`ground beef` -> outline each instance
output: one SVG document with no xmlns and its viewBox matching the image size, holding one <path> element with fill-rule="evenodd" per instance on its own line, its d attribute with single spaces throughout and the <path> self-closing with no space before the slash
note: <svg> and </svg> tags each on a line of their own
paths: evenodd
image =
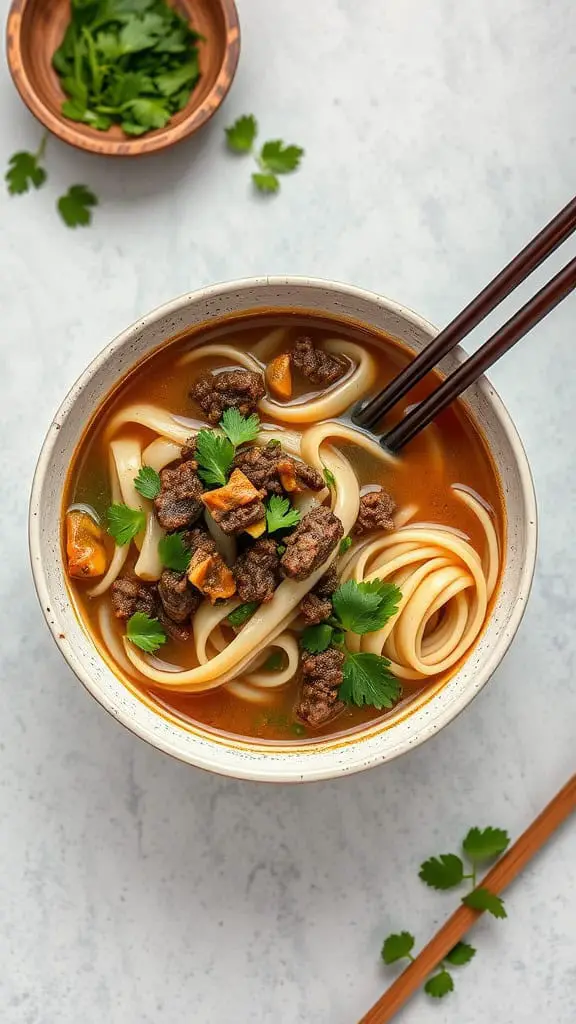
<svg viewBox="0 0 576 1024">
<path fill-rule="evenodd" d="M 283 575 L 299 580 L 305 579 L 326 560 L 343 535 L 342 522 L 326 506 L 318 506 L 305 515 L 294 531 L 284 539 L 286 550 L 281 559 L 281 566 Z"/>
<path fill-rule="evenodd" d="M 338 691 L 343 679 L 343 671 L 344 653 L 334 648 L 329 648 L 321 653 L 306 656 L 302 663 L 302 691 L 296 714 L 311 726 L 321 726 L 338 714 L 346 706 L 338 698 Z"/>
<path fill-rule="evenodd" d="M 144 583 L 137 579 L 126 577 L 120 577 L 111 584 L 111 601 L 114 614 L 117 618 L 126 620 L 130 618 L 137 612 L 141 612 L 153 618 L 156 613 L 157 596 L 155 587 Z"/>
<path fill-rule="evenodd" d="M 276 543 L 272 539 L 264 538 L 257 541 L 238 558 L 233 568 L 233 573 L 236 581 L 238 595 L 243 602 L 256 601 L 260 603 L 268 601 L 272 599 L 274 592 L 280 581 L 279 560 Z"/>
<path fill-rule="evenodd" d="M 358 516 L 353 529 L 354 534 L 359 535 L 376 529 L 393 530 L 394 526 L 392 515 L 396 505 L 388 493 L 383 490 L 377 490 L 361 496 Z"/>
<path fill-rule="evenodd" d="M 186 573 L 182 573 L 168 569 L 164 569 L 158 584 L 158 593 L 165 613 L 174 623 L 182 623 L 189 621 L 190 617 L 196 610 L 201 600 L 201 594 L 188 581 Z"/>
<path fill-rule="evenodd" d="M 304 597 L 300 604 L 300 612 L 308 625 L 314 625 L 326 621 L 333 613 L 331 596 L 338 586 L 338 573 L 334 564 L 321 578 L 315 588 Z"/>
<path fill-rule="evenodd" d="M 272 440 L 264 447 L 255 446 L 251 448 L 240 450 L 237 454 L 234 461 L 234 467 L 239 468 L 255 487 L 266 490 L 269 494 L 284 495 L 284 490 L 280 477 L 280 472 L 289 473 L 294 476 L 297 488 L 301 490 L 307 488 L 318 491 L 324 486 L 324 482 L 320 474 L 316 470 L 304 463 L 291 458 L 282 449 L 281 445 Z"/>
<path fill-rule="evenodd" d="M 165 530 L 172 531 L 185 529 L 198 519 L 204 507 L 200 499 L 203 490 L 201 482 L 196 473 L 197 464 L 192 458 L 180 463 L 175 468 L 167 467 L 161 471 L 160 476 L 162 491 L 154 501 L 159 523 Z"/>
<path fill-rule="evenodd" d="M 214 373 L 208 372 L 201 375 L 193 385 L 190 394 L 199 404 L 211 423 L 218 423 L 224 410 L 236 407 L 244 417 L 256 411 L 259 400 L 264 397 L 265 391 L 264 380 L 261 373 L 242 369 Z"/>
<path fill-rule="evenodd" d="M 211 515 L 223 531 L 227 534 L 234 534 L 242 532 L 248 527 L 260 522 L 265 518 L 266 512 L 265 506 L 261 500 L 257 499 L 249 503 L 226 512 L 220 512 L 217 510 L 211 510 Z"/>
<path fill-rule="evenodd" d="M 339 379 L 346 373 L 347 365 L 343 359 L 315 348 L 310 337 L 304 336 L 297 339 L 291 354 L 292 365 L 311 383 L 324 386 L 332 384 Z"/>
</svg>

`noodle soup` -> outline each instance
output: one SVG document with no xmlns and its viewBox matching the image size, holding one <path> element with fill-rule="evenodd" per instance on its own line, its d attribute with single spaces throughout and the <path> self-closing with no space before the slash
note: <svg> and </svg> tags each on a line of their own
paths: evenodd
<svg viewBox="0 0 576 1024">
<path fill-rule="evenodd" d="M 468 655 L 484 627 L 498 584 L 505 525 L 497 473 L 482 438 L 461 402 L 445 412 L 397 457 L 390 456 L 367 434 L 338 419 L 356 402 L 381 388 L 410 359 L 407 350 L 386 335 L 312 315 L 267 312 L 232 318 L 176 339 L 143 361 L 96 412 L 73 458 L 63 499 L 63 553 L 72 597 L 84 625 L 125 685 L 172 719 L 198 723 L 206 730 L 285 743 L 344 733 L 390 714 L 448 678 Z M 394 416 L 429 393 L 438 380 L 433 373 L 408 395 Z"/>
</svg>

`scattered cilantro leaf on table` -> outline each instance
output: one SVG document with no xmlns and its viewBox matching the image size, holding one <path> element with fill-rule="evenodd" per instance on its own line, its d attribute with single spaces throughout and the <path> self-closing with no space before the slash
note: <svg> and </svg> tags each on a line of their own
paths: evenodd
<svg viewBox="0 0 576 1024">
<path fill-rule="evenodd" d="M 438 890 L 445 890 L 459 885 L 464 877 L 464 866 L 462 860 L 456 854 L 442 854 L 436 857 L 431 857 L 420 866 L 419 878 L 429 886 Z"/>
<path fill-rule="evenodd" d="M 143 612 L 135 612 L 127 622 L 127 629 L 126 636 L 130 641 L 142 650 L 148 653 L 153 653 L 157 650 L 167 641 L 167 637 L 159 621 L 155 618 L 151 618 Z"/>
<path fill-rule="evenodd" d="M 205 485 L 214 485 L 221 486 L 225 485 L 232 466 L 235 451 L 234 446 L 228 438 L 211 430 L 203 429 L 197 434 L 195 451 L 198 464 L 198 473 Z"/>
<path fill-rule="evenodd" d="M 45 134 L 36 153 L 21 151 L 17 152 L 10 157 L 8 169 L 5 174 L 8 190 L 11 195 L 19 195 L 28 192 L 31 186 L 37 189 L 43 185 L 47 178 L 47 172 L 41 164 L 44 154 L 47 138 Z"/>
<path fill-rule="evenodd" d="M 255 440 L 260 429 L 260 420 L 258 415 L 254 413 L 248 417 L 244 417 L 236 408 L 230 408 L 225 410 L 220 421 L 220 426 L 231 443 L 236 447 L 248 442 Z"/>
<path fill-rule="evenodd" d="M 228 148 L 237 153 L 248 153 L 251 151 L 258 129 L 256 118 L 252 114 L 241 116 L 230 126 L 225 129 Z"/>
<path fill-rule="evenodd" d="M 434 998 L 442 998 L 455 989 L 451 974 L 444 969 L 438 973 L 430 977 L 424 985 L 424 989 L 427 994 Z"/>
<path fill-rule="evenodd" d="M 252 601 L 240 605 L 227 616 L 227 620 L 230 625 L 237 628 L 245 624 L 253 615 L 259 606 L 259 602 Z"/>
<path fill-rule="evenodd" d="M 160 477 L 157 471 L 148 466 L 142 466 L 134 480 L 135 489 L 144 497 L 151 500 L 155 498 L 160 494 L 161 488 L 161 484 Z"/>
<path fill-rule="evenodd" d="M 282 140 L 271 140 L 263 144 L 260 154 L 259 160 L 261 167 L 273 173 L 278 174 L 289 173 L 297 169 L 304 152 L 303 148 L 293 145 L 285 145 Z"/>
<path fill-rule="evenodd" d="M 358 706 L 369 705 L 380 709 L 393 707 L 401 695 L 401 683 L 389 670 L 390 662 L 385 658 L 372 653 L 355 653 L 347 652 L 343 666 L 343 681 L 339 690 L 339 698 L 347 703 L 352 703 Z"/>
<path fill-rule="evenodd" d="M 270 173 L 254 172 L 252 175 L 252 180 L 258 191 L 265 193 L 276 193 L 280 187 L 280 183 L 278 178 L 274 174 Z"/>
<path fill-rule="evenodd" d="M 158 551 L 160 559 L 164 567 L 179 572 L 187 572 L 191 558 L 191 553 L 189 548 L 184 542 L 184 536 L 182 532 L 175 532 L 164 536 L 158 543 Z"/>
<path fill-rule="evenodd" d="M 481 830 L 477 827 L 470 829 L 462 844 L 464 852 L 471 861 L 478 863 L 497 857 L 507 849 L 510 841 L 508 834 L 505 830 L 488 827 Z"/>
<path fill-rule="evenodd" d="M 114 503 L 107 509 L 108 532 L 120 547 L 127 544 L 139 533 L 146 528 L 146 514 L 140 509 L 136 509 L 121 503 Z"/>
<path fill-rule="evenodd" d="M 405 931 L 389 935 L 384 941 L 381 952 L 381 956 L 384 962 L 388 965 L 405 958 L 413 959 L 412 952 L 415 943 L 415 939 L 413 935 Z"/>
<path fill-rule="evenodd" d="M 474 889 L 462 899 L 463 903 L 470 908 L 482 911 L 486 911 L 496 918 L 506 918 L 507 916 L 503 901 L 499 896 L 482 887 L 479 887 Z"/>
<path fill-rule="evenodd" d="M 267 529 L 269 533 L 290 528 L 297 525 L 300 521 L 301 517 L 301 513 L 291 505 L 289 499 L 281 497 L 277 495 L 271 495 L 266 505 L 266 517 Z"/>
<path fill-rule="evenodd" d="M 98 200 L 94 193 L 84 185 L 72 185 L 66 194 L 59 198 L 57 204 L 60 215 L 68 227 L 86 226 L 90 224 L 92 219 L 92 207 L 98 205 Z"/>
<path fill-rule="evenodd" d="M 450 951 L 444 959 L 453 966 L 463 966 L 470 962 L 476 953 L 476 949 L 468 943 L 462 942 L 458 942 Z"/>
</svg>

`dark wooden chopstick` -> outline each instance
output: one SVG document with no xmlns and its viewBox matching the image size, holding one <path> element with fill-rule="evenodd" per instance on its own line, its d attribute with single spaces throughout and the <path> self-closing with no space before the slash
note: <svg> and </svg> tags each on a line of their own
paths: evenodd
<svg viewBox="0 0 576 1024">
<path fill-rule="evenodd" d="M 447 406 L 507 351 L 512 347 L 540 321 L 576 287 L 576 257 L 545 286 L 501 328 L 439 386 L 436 390 L 420 403 L 393 428 L 381 438 L 381 444 L 392 452 L 397 451 L 427 425 Z"/>
<path fill-rule="evenodd" d="M 387 1024 L 456 944 L 471 928 L 481 913 L 462 904 L 447 921 L 428 944 L 361 1020 L 358 1024 Z M 493 867 L 479 884 L 497 895 L 513 880 L 556 830 L 576 809 L 576 774 L 569 781 L 499 861 Z"/>
<path fill-rule="evenodd" d="M 461 341 L 552 253 L 565 241 L 576 228 L 576 196 L 549 223 L 464 309 L 461 313 L 402 370 L 386 388 L 353 414 L 353 421 L 363 427 L 371 429 L 391 407 L 444 356 Z"/>
</svg>

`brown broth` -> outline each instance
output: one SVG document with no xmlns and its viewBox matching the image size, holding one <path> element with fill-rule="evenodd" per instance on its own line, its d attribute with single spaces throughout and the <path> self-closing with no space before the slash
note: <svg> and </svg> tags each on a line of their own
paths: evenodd
<svg viewBox="0 0 576 1024">
<path fill-rule="evenodd" d="M 64 496 L 63 513 L 74 501 L 92 505 L 102 518 L 110 501 L 107 448 L 103 436 L 110 417 L 126 404 L 142 402 L 160 405 L 177 415 L 204 418 L 187 393 L 199 369 L 222 368 L 222 362 L 213 358 L 192 365 L 188 370 L 175 368 L 178 358 L 189 349 L 218 339 L 249 351 L 272 327 L 285 326 L 289 333 L 276 351 L 283 351 L 303 329 L 315 342 L 337 335 L 370 348 L 376 357 L 379 370 L 376 388 L 381 389 L 411 358 L 411 353 L 395 340 L 375 331 L 312 314 L 273 312 L 249 314 L 183 335 L 155 352 L 124 380 L 97 411 L 73 457 Z M 483 552 L 484 534 L 474 514 L 451 493 L 451 484 L 466 485 L 492 509 L 502 550 L 504 531 L 503 503 L 497 472 L 480 432 L 462 402 L 457 402 L 409 444 L 400 457 L 409 470 L 395 476 L 383 463 L 376 463 L 368 453 L 354 449 L 354 466 L 361 485 L 382 484 L 392 495 L 398 507 L 417 504 L 417 520 L 447 525 L 462 531 L 479 552 Z M 315 731 L 305 726 L 295 718 L 298 685 L 295 681 L 278 691 L 267 691 L 266 705 L 248 703 L 218 688 L 198 695 L 152 691 L 114 665 L 115 672 L 134 692 L 172 718 L 234 736 L 256 737 L 261 741 L 287 741 L 341 734 L 387 716 L 373 708 L 348 707 L 336 720 Z M 109 594 L 94 600 L 87 596 L 88 583 L 69 581 L 72 597 L 84 626 L 103 651 L 97 616 L 99 601 L 109 601 Z M 431 373 L 406 396 L 390 417 L 390 423 L 400 419 L 405 409 L 429 394 L 439 381 L 438 374 Z M 170 641 L 162 648 L 161 657 L 188 668 L 195 664 L 191 646 Z M 435 677 L 426 684 L 404 686 L 404 704 L 443 679 Z M 145 428 L 131 427 L 130 433 L 148 443 L 155 436 Z M 295 402 L 302 401 L 303 387 L 295 393 Z M 119 637 L 124 632 L 124 623 L 117 623 Z"/>
</svg>

